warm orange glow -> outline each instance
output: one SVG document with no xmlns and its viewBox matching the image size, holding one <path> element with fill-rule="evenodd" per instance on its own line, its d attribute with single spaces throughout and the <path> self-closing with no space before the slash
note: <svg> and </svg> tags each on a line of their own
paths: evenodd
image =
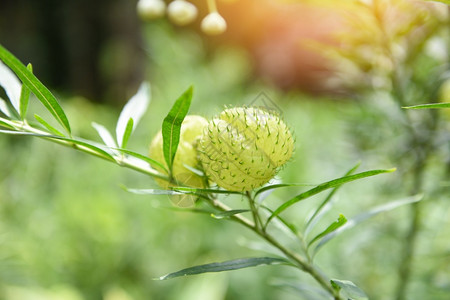
<svg viewBox="0 0 450 300">
<path fill-rule="evenodd" d="M 385 38 L 377 27 L 373 12 L 367 11 L 367 6 L 357 2 L 305 1 L 257 0 L 217 0 L 218 10 L 227 22 L 227 31 L 220 36 L 215 37 L 215 41 L 243 46 L 249 51 L 254 61 L 256 71 L 259 75 L 282 88 L 296 88 L 312 92 L 321 92 L 336 88 L 327 81 L 336 65 L 327 52 L 328 48 L 340 48 L 358 64 L 379 65 L 389 66 L 390 62 L 378 54 Z M 435 5 L 429 3 L 405 0 L 374 0 L 372 7 L 385 24 L 389 39 L 407 35 L 415 35 L 419 38 L 423 33 L 424 22 L 432 22 L 431 18 L 439 9 L 439 4 Z M 205 5 L 205 1 L 197 0 L 195 4 Z"/>
</svg>

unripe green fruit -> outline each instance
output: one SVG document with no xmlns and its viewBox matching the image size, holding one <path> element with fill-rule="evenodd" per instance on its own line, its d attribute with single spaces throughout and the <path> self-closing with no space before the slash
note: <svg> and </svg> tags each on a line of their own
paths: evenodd
<svg viewBox="0 0 450 300">
<path fill-rule="evenodd" d="M 172 167 L 172 174 L 175 181 L 180 185 L 200 188 L 204 187 L 204 179 L 187 168 L 186 165 L 190 167 L 195 168 L 199 165 L 197 151 L 197 143 L 203 132 L 204 128 L 208 125 L 208 121 L 203 117 L 194 115 L 186 116 L 181 126 L 179 143 Z M 163 141 L 162 132 L 160 131 L 153 139 L 150 146 L 150 157 L 155 160 L 161 163 L 167 167 L 164 157 L 163 150 Z M 174 185 L 167 181 L 159 179 L 154 180 L 162 187 L 166 189 Z M 154 167 L 159 171 L 163 172 L 162 168 Z"/>
<path fill-rule="evenodd" d="M 231 191 L 250 191 L 265 184 L 275 176 L 280 166 L 287 162 L 292 155 L 294 147 L 293 138 L 289 129 L 279 117 L 264 110 L 256 108 L 239 107 L 227 109 L 209 123 L 199 143 L 199 159 L 207 176 L 219 186 Z"/>
</svg>

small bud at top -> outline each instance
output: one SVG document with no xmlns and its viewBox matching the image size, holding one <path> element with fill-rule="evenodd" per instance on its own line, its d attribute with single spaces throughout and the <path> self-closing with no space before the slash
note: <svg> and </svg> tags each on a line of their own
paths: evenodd
<svg viewBox="0 0 450 300">
<path fill-rule="evenodd" d="M 137 4 L 137 12 L 139 16 L 142 20 L 146 21 L 154 19 L 161 17 L 165 14 L 166 5 L 164 1 L 162 0 L 139 0 Z"/>
<path fill-rule="evenodd" d="M 195 5 L 184 0 L 175 0 L 168 5 L 168 16 L 171 21 L 176 24 L 181 26 L 186 25 L 194 21 L 197 16 L 197 9 Z"/>
<path fill-rule="evenodd" d="M 209 35 L 217 35 L 222 33 L 226 31 L 227 25 L 225 20 L 219 13 L 215 12 L 213 12 L 209 14 L 202 20 L 201 24 L 201 28 L 203 32 Z"/>
</svg>

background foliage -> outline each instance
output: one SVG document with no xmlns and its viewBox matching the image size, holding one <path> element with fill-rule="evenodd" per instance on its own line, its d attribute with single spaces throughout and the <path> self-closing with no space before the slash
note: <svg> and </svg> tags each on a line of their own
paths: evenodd
<svg viewBox="0 0 450 300">
<path fill-rule="evenodd" d="M 181 267 L 265 253 L 265 246 L 249 232 L 240 230 L 237 225 L 225 223 L 202 215 L 173 211 L 166 196 L 140 196 L 124 192 L 118 184 L 143 188 L 155 187 L 155 183 L 147 177 L 42 140 L 11 136 L 1 136 L 0 141 L 0 272 L 0 299 L 186 299 L 299 299 L 294 290 L 304 287 L 297 282 L 310 283 L 307 275 L 295 273 L 282 266 L 261 267 L 222 274 L 210 274 L 159 282 L 151 280 Z M 398 166 L 400 174 L 406 172 L 391 153 L 396 151 L 395 143 L 403 140 L 403 134 L 385 115 L 374 113 L 381 100 L 368 98 L 358 102 L 306 95 L 297 91 L 283 92 L 251 77 L 251 65 L 245 52 L 225 45 L 210 53 L 197 34 L 187 31 L 177 32 L 165 23 L 144 27 L 144 36 L 149 37 L 144 47 L 149 59 L 148 75 L 153 89 L 150 107 L 129 143 L 130 148 L 145 154 L 152 136 L 159 130 L 162 120 L 173 102 L 191 83 L 196 87 L 190 112 L 210 117 L 214 115 L 226 104 L 239 105 L 251 103 L 262 91 L 280 106 L 286 122 L 292 126 L 297 139 L 297 150 L 293 159 L 279 175 L 287 182 L 316 183 L 338 177 L 360 160 L 364 169 Z M 329 249 L 318 254 L 317 263 L 333 277 L 348 278 L 364 289 L 371 299 L 390 299 L 396 285 L 396 267 L 401 259 L 402 244 L 400 238 L 408 225 L 409 215 L 407 208 L 400 208 L 371 219 L 330 242 Z M 413 276 L 408 299 L 447 299 L 450 289 L 450 249 L 447 242 L 450 238 L 448 188 L 448 169 L 442 168 L 449 151 L 444 146 L 431 160 L 425 177 L 429 200 L 423 208 L 424 220 L 414 264 L 417 268 Z M 350 217 L 377 205 L 405 197 L 400 176 L 389 175 L 343 186 L 336 198 L 337 203 L 325 218 L 330 224 L 341 213 Z M 76 135 L 99 140 L 91 121 L 113 127 L 120 111 L 114 106 L 94 104 L 81 97 L 64 97 L 63 105 Z M 301 225 L 319 201 L 318 197 L 303 203 L 287 214 Z M 434 58 L 420 53 L 421 58 L 415 68 L 417 77 L 425 78 Z M 297 187 L 275 191 L 272 201 L 279 203 L 299 193 Z M 444 130 L 449 128 L 445 113 L 441 120 Z M 43 110 L 33 101 L 31 111 Z M 243 199 L 230 197 L 229 202 L 238 203 Z M 412 113 L 418 118 L 421 111 Z"/>
</svg>

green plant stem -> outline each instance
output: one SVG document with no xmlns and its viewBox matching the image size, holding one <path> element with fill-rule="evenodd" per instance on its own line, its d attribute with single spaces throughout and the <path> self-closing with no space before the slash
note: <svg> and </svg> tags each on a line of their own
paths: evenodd
<svg viewBox="0 0 450 300">
<path fill-rule="evenodd" d="M 149 167 L 147 168 L 133 162 L 121 154 L 117 156 L 113 156 L 114 161 L 93 150 L 74 143 L 69 141 L 59 139 L 48 133 L 48 132 L 37 129 L 31 126 L 27 122 L 17 121 L 13 121 L 6 119 L 0 117 L 0 121 L 1 121 L 9 125 L 13 128 L 18 132 L 22 132 L 35 134 L 39 135 L 37 137 L 68 147 L 72 148 L 91 155 L 101 158 L 110 162 L 113 162 L 120 166 L 128 168 L 153 177 L 169 181 L 168 176 L 164 175 Z"/>
<path fill-rule="evenodd" d="M 341 300 L 341 298 L 338 291 L 333 288 L 330 282 L 314 265 L 310 263 L 302 257 L 288 249 L 277 241 L 274 237 L 269 234 L 256 226 L 257 225 L 246 218 L 240 215 L 232 215 L 231 220 L 235 221 L 241 224 L 250 229 L 273 246 L 281 251 L 288 259 L 292 261 L 297 268 L 311 275 L 322 287 L 325 290 L 332 295 L 334 300 Z M 224 212 L 232 209 L 216 199 L 213 199 L 209 201 L 214 207 Z"/>
<path fill-rule="evenodd" d="M 210 13 L 217 12 L 217 8 L 216 1 L 214 0 L 207 0 L 207 4 L 209 12 Z"/>
<path fill-rule="evenodd" d="M 416 202 L 410 206 L 410 221 L 408 231 L 406 235 L 402 253 L 402 259 L 399 265 L 398 272 L 398 282 L 396 292 L 396 300 L 402 300 L 406 299 L 406 295 L 407 287 L 411 277 L 414 254 L 417 242 L 417 238 L 421 225 L 421 202 Z M 413 171 L 413 180 L 411 189 L 409 193 L 411 195 L 415 195 L 421 192 L 423 188 L 423 184 L 427 161 L 433 150 L 432 144 L 435 131 L 431 129 L 431 136 L 425 141 L 421 142 L 414 130 L 411 139 L 413 140 L 416 159 Z"/>
<path fill-rule="evenodd" d="M 259 230 L 263 228 L 263 224 L 259 214 L 258 211 L 257 207 L 255 205 L 254 199 L 249 191 L 247 191 L 246 194 L 246 196 L 249 202 L 249 206 L 251 210 L 253 216 L 254 224 L 255 222 L 255 227 Z"/>
</svg>

